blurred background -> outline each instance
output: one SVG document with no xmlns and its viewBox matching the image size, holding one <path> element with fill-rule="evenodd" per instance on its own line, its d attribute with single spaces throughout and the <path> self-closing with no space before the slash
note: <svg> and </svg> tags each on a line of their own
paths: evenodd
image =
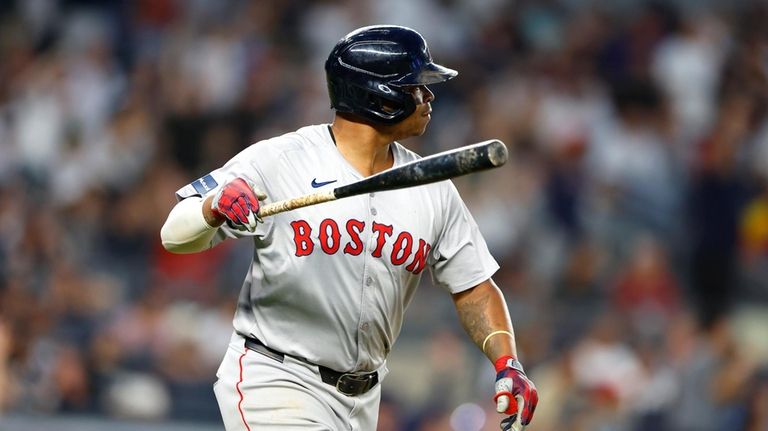
<svg viewBox="0 0 768 431">
<path fill-rule="evenodd" d="M 234 303 L 252 253 L 248 242 L 229 242 L 206 253 L 177 257 L 162 250 L 158 232 L 175 200 L 173 191 L 219 166 L 243 148 L 259 140 L 332 119 L 322 65 L 333 44 L 351 29 L 378 22 L 413 26 L 427 38 L 436 61 L 461 72 L 458 78 L 435 88 L 433 120 L 425 136 L 404 143 L 424 155 L 491 138 L 503 139 L 512 150 L 505 168 L 455 181 L 502 267 L 495 277 L 508 299 L 523 363 L 539 388 L 541 400 L 530 431 L 565 430 L 631 431 L 636 430 L 768 430 L 768 8 L 764 1 L 515 0 L 261 0 L 116 0 L 112 1 L 0 0 L 0 430 L 101 430 L 105 429 L 222 430 L 211 384 L 229 339 Z M 500 417 L 492 411 L 493 368 L 461 330 L 449 297 L 425 277 L 389 363 L 379 430 L 496 430 Z"/>
</svg>

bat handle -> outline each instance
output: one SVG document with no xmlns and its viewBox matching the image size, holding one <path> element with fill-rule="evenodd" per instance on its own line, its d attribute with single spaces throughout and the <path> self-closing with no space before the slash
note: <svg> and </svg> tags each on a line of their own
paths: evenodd
<svg viewBox="0 0 768 431">
<path fill-rule="evenodd" d="M 262 218 L 303 207 L 304 207 L 330 201 L 337 199 L 333 190 L 328 190 L 330 191 L 319 192 L 295 198 L 278 201 L 261 206 L 257 216 Z"/>
</svg>

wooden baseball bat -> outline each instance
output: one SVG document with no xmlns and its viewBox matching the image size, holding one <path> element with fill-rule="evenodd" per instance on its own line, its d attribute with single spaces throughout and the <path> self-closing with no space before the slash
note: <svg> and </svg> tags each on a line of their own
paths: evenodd
<svg viewBox="0 0 768 431">
<path fill-rule="evenodd" d="M 263 205 L 258 212 L 259 217 L 265 217 L 299 208 L 366 193 L 377 192 L 404 188 L 427 184 L 501 166 L 507 161 L 508 155 L 507 148 L 502 141 L 493 139 L 428 156 L 387 170 L 359 181 L 327 191 L 314 193 L 294 198 Z"/>
</svg>

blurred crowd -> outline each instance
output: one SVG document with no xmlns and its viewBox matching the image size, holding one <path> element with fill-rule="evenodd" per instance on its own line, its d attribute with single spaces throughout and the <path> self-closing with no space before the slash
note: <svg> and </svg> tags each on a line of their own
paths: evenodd
<svg viewBox="0 0 768 431">
<path fill-rule="evenodd" d="M 211 386 L 229 338 L 235 300 L 252 253 L 249 244 L 234 241 L 197 255 L 169 255 L 160 245 L 159 230 L 174 202 L 174 190 L 214 169 L 253 142 L 331 119 L 322 65 L 329 50 L 343 34 L 367 23 L 410 25 L 424 34 L 437 61 L 461 72 L 458 78 L 436 89 L 433 120 L 426 134 L 404 144 L 424 155 L 494 137 L 510 147 L 510 161 L 504 168 L 455 181 L 502 267 L 495 279 L 507 296 L 523 361 L 542 397 L 530 431 L 768 430 L 768 25 L 768 7 L 763 1 L 435 0 L 139 0 L 134 1 L 0 0 L 0 422 L 3 414 L 80 414 L 148 420 L 220 421 Z M 380 430 L 489 430 L 498 428 L 498 416 L 491 411 L 493 369 L 462 333 L 447 297 L 425 277 L 391 361 L 381 409 Z"/>
</svg>

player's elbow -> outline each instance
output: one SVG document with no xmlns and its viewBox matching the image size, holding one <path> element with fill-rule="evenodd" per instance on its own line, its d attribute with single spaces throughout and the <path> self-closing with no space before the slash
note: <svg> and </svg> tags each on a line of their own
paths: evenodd
<svg viewBox="0 0 768 431">
<path fill-rule="evenodd" d="M 184 245 L 186 245 L 184 240 L 175 235 L 179 229 L 174 229 L 170 219 L 163 224 L 160 233 L 161 242 L 165 250 L 166 250 L 172 253 L 180 254 L 193 253 Z"/>
<path fill-rule="evenodd" d="M 160 231 L 161 242 L 164 248 L 171 253 L 182 254 L 193 253 L 209 249 L 212 244 L 212 240 L 217 229 L 208 225 L 205 221 L 200 208 L 200 200 L 195 198 L 189 198 L 176 205 L 169 215 Z"/>
<path fill-rule="evenodd" d="M 168 233 L 169 230 L 161 229 L 161 242 L 165 250 L 175 254 L 189 254 L 198 252 L 209 249 L 211 246 L 211 235 L 198 235 L 191 238 L 187 237 L 183 238 Z"/>
<path fill-rule="evenodd" d="M 182 245 L 168 238 L 163 235 L 163 231 L 161 231 L 161 242 L 165 250 L 169 252 L 179 254 L 184 252 L 180 251 L 183 249 Z"/>
</svg>

